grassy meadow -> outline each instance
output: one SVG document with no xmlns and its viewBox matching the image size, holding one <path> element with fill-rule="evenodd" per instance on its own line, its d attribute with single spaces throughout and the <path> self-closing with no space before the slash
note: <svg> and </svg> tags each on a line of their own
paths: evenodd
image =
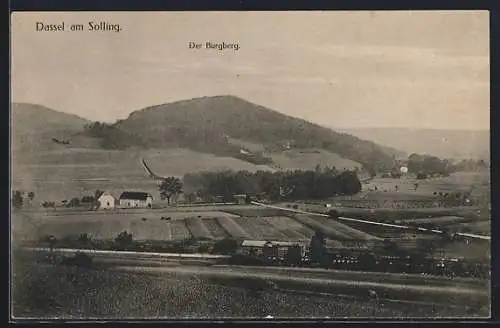
<svg viewBox="0 0 500 328">
<path fill-rule="evenodd" d="M 148 178 L 140 162 L 141 157 L 146 159 L 154 172 L 159 175 L 181 177 L 185 174 L 202 171 L 235 170 L 245 170 L 253 172 L 260 170 L 275 170 L 267 165 L 256 165 L 231 157 L 221 157 L 185 149 L 154 149 L 146 150 L 130 149 L 125 151 L 117 150 L 107 150 L 91 148 L 66 148 L 61 146 L 44 151 L 20 154 L 13 159 L 12 180 L 13 189 L 36 192 L 36 201 L 70 199 L 85 193 L 91 193 L 97 189 L 106 190 L 118 195 L 125 190 L 141 190 L 149 192 L 158 200 L 159 196 L 156 182 Z M 272 157 L 276 159 L 276 163 L 284 169 L 313 169 L 318 163 L 350 168 L 360 165 L 334 154 L 324 151 L 320 153 L 301 152 L 272 153 Z"/>
<path fill-rule="evenodd" d="M 435 298 L 433 293 L 412 291 L 415 297 L 409 297 L 410 290 L 390 288 L 385 292 L 383 286 L 378 292 L 382 294 L 388 293 L 394 297 L 402 298 L 402 302 L 389 299 L 369 300 L 366 296 L 368 289 L 354 285 L 349 286 L 326 283 L 301 283 L 285 276 L 276 280 L 272 278 L 255 278 L 229 274 L 197 274 L 195 269 L 178 270 L 146 269 L 140 268 L 92 269 L 35 263 L 31 260 L 18 258 L 13 267 L 13 314 L 15 318 L 105 319 L 148 318 L 152 319 L 169 318 L 263 317 L 271 315 L 277 318 L 296 317 L 365 318 L 372 317 L 389 318 L 470 317 L 487 317 L 489 313 L 489 298 L 486 290 L 453 292 L 451 288 L 447 297 Z"/>
</svg>

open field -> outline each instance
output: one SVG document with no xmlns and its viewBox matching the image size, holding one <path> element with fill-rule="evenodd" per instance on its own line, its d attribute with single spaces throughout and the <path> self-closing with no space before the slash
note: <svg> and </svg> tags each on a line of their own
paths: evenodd
<svg viewBox="0 0 500 328">
<path fill-rule="evenodd" d="M 114 268 L 118 271 L 139 272 L 148 272 L 159 275 L 171 273 L 176 273 L 190 275 L 194 274 L 201 278 L 207 277 L 211 281 L 218 280 L 220 284 L 231 285 L 231 279 L 237 280 L 235 286 L 245 286 L 247 282 L 249 287 L 259 287 L 263 280 L 271 281 L 279 289 L 290 290 L 301 290 L 316 292 L 364 297 L 368 294 L 370 289 L 376 290 L 382 299 L 409 301 L 431 302 L 435 304 L 443 304 L 458 305 L 466 300 L 472 304 L 487 301 L 489 293 L 487 281 L 465 282 L 458 281 L 439 283 L 428 283 L 421 277 L 390 277 L 388 281 L 384 281 L 382 276 L 375 282 L 369 275 L 366 280 L 361 277 L 352 278 L 347 276 L 343 279 L 332 276 L 315 275 L 314 273 L 297 274 L 297 272 L 291 271 L 285 274 L 271 270 L 267 271 L 254 268 L 234 269 L 230 267 L 196 266 L 168 266 L 143 268 L 139 266 L 122 266 Z"/>
<path fill-rule="evenodd" d="M 13 240 L 37 240 L 51 234 L 58 239 L 70 238 L 75 240 L 80 234 L 86 233 L 94 240 L 112 240 L 122 231 L 129 231 L 137 241 L 182 241 L 190 238 L 215 240 L 230 237 L 240 239 L 298 241 L 308 242 L 316 229 L 326 234 L 328 247 L 344 247 L 344 242 L 356 240 L 365 242 L 389 237 L 404 248 L 415 248 L 419 239 L 426 238 L 441 243 L 439 236 L 403 231 L 401 229 L 375 225 L 359 222 L 330 220 L 326 218 L 304 215 L 297 216 L 287 212 L 253 206 L 241 205 L 237 206 L 222 206 L 221 209 L 231 208 L 230 212 L 253 215 L 246 217 L 239 217 L 234 214 L 218 211 L 216 206 L 209 207 L 207 213 L 201 208 L 185 208 L 177 211 L 173 209 L 157 210 L 129 210 L 121 212 L 77 212 L 73 211 L 39 212 L 28 211 L 13 212 Z M 458 243 L 452 243 L 443 248 L 446 256 L 455 257 L 488 260 L 489 244 L 485 242 L 475 242 L 469 245 Z M 459 223 L 446 226 L 453 230 L 468 230 L 460 225 L 475 226 L 470 223 Z M 286 215 L 263 216 L 264 215 L 286 213 Z M 487 228 L 478 222 L 474 222 L 480 228 Z M 161 220 L 161 217 L 172 218 L 169 220 Z M 436 251 L 437 257 L 442 254 Z"/>
<path fill-rule="evenodd" d="M 348 159 L 343 158 L 337 154 L 329 152 L 325 150 L 291 150 L 269 154 L 276 164 L 282 169 L 297 170 L 314 170 L 317 163 L 323 167 L 326 165 L 332 166 L 333 165 L 340 170 L 346 169 L 347 170 L 351 170 L 355 168 L 361 168 L 361 164 Z"/>
<path fill-rule="evenodd" d="M 69 217 L 80 217 L 93 218 L 97 220 L 113 217 L 135 217 L 142 216 L 150 218 L 161 218 L 162 216 L 169 217 L 173 219 L 182 219 L 195 216 L 209 217 L 214 216 L 238 217 L 240 216 L 223 211 L 218 211 L 216 206 L 210 208 L 206 207 L 201 208 L 199 207 L 186 208 L 180 207 L 179 208 L 175 207 L 158 209 L 144 209 L 140 208 L 134 209 L 118 209 L 106 211 L 91 211 L 84 209 L 76 209 L 62 208 L 55 210 L 50 209 L 46 210 L 38 210 L 30 211 L 23 210 L 22 213 L 48 218 Z"/>
<path fill-rule="evenodd" d="M 337 222 L 335 223 L 330 223 L 317 217 L 313 217 L 308 215 L 301 214 L 297 214 L 292 217 L 300 223 L 306 226 L 312 230 L 320 232 L 328 238 L 335 240 L 366 240 L 377 239 L 377 238 L 368 234 L 360 232 L 353 233 L 354 229 L 350 229 L 349 227 Z"/>
<path fill-rule="evenodd" d="M 55 215 L 40 215 L 30 218 L 34 213 L 15 212 L 13 216 L 13 228 L 16 236 L 20 236 L 24 239 L 35 240 L 51 235 L 59 239 L 67 237 L 74 237 L 86 232 L 92 239 L 101 240 L 110 240 L 115 238 L 120 232 L 125 231 L 132 233 L 135 240 L 159 240 L 166 241 L 187 239 L 192 237 L 197 238 L 220 239 L 228 236 L 238 239 L 271 240 L 310 240 L 315 230 L 324 231 L 329 230 L 328 238 L 335 240 L 369 240 L 378 238 L 350 227 L 342 223 L 320 218 L 307 216 L 303 219 L 292 218 L 284 216 L 258 217 L 238 217 L 222 212 L 188 212 L 140 211 L 136 214 L 132 211 L 122 212 L 72 212 L 66 215 L 60 212 Z M 161 221 L 162 217 L 171 219 Z"/>
<path fill-rule="evenodd" d="M 216 218 L 209 218 L 203 220 L 203 223 L 210 233 L 214 238 L 225 238 L 230 237 L 230 235 L 218 222 Z"/>
<path fill-rule="evenodd" d="M 438 208 L 438 196 L 434 193 L 448 193 L 461 192 L 470 193 L 471 199 L 478 202 L 483 206 L 489 202 L 490 198 L 490 178 L 488 172 L 475 172 L 471 173 L 459 172 L 448 177 L 419 180 L 407 177 L 399 179 L 387 178 L 374 178 L 362 184 L 362 191 L 356 195 L 350 196 L 340 196 L 322 200 L 306 200 L 305 203 L 312 208 L 317 204 L 316 210 L 324 210 L 323 205 L 328 203 L 342 210 L 382 209 L 402 211 L 409 210 L 424 211 L 436 209 L 441 211 L 447 208 Z M 415 183 L 418 183 L 418 187 L 415 191 Z"/>
<path fill-rule="evenodd" d="M 409 219 L 449 216 L 458 216 L 468 218 L 479 218 L 481 215 L 477 212 L 482 212 L 480 208 L 469 206 L 450 208 L 426 208 L 404 209 L 382 208 L 370 209 L 343 207 L 338 207 L 333 207 L 338 210 L 344 216 L 380 222 Z M 220 210 L 226 213 L 244 217 L 259 217 L 282 216 L 290 215 L 286 210 L 271 208 L 265 208 L 257 206 L 243 206 L 239 207 L 236 206 L 220 207 Z M 281 203 L 274 205 L 277 207 L 288 208 L 292 209 L 291 204 L 296 205 L 298 210 L 317 213 L 327 213 L 329 209 L 324 206 L 327 201 L 318 204 L 306 203 Z"/>
<path fill-rule="evenodd" d="M 253 206 L 248 206 L 244 208 L 227 208 L 223 209 L 224 212 L 235 215 L 243 217 L 267 217 L 285 215 L 288 213 L 284 210 L 269 208 L 264 208 L 259 206 L 251 205 Z"/>
<path fill-rule="evenodd" d="M 53 200 L 57 201 L 78 197 L 86 193 L 92 194 L 96 189 L 107 190 L 118 196 L 123 190 L 142 190 L 151 193 L 155 199 L 160 199 L 156 182 L 147 177 L 139 161 L 142 157 L 147 159 L 155 173 L 166 176 L 182 176 L 186 173 L 208 170 L 213 171 L 228 169 L 253 171 L 260 170 L 274 170 L 269 167 L 254 165 L 234 158 L 220 157 L 184 149 L 142 150 L 131 149 L 126 151 L 85 148 L 63 148 L 50 150 L 40 153 L 24 154 L 19 158 L 13 158 L 12 182 L 13 188 L 25 191 L 34 191 L 36 195 L 35 201 L 38 205 L 42 200 Z M 435 192 L 471 191 L 474 197 L 488 197 L 489 177 L 488 173 L 456 173 L 449 177 L 423 180 L 417 180 L 408 178 L 396 179 L 389 179 L 376 178 L 363 185 L 363 192 L 344 201 L 334 200 L 352 207 L 354 202 L 365 201 L 376 201 L 383 207 L 392 202 L 410 200 L 433 200 Z M 275 155 L 284 159 L 283 168 L 313 169 L 312 164 L 316 165 L 319 161 L 311 160 L 310 156 L 327 156 L 323 153 L 312 153 L 296 151 Z M 336 163 L 338 159 L 328 159 L 328 164 Z M 339 156 L 329 152 L 327 158 Z M 416 191 L 414 183 L 420 184 Z M 376 186 L 378 191 L 369 191 Z M 349 168 L 353 165 L 347 163 Z"/>
<path fill-rule="evenodd" d="M 454 258 L 463 258 L 484 263 L 491 263 L 491 242 L 480 242 L 468 244 L 457 242 L 455 243 L 447 243 L 437 248 L 434 254 L 437 257 L 443 256 L 443 255 Z"/>
<path fill-rule="evenodd" d="M 285 267 L 281 266 L 229 265 L 224 261 L 228 256 L 203 254 L 187 254 L 121 251 L 100 251 L 84 250 L 85 254 L 90 254 L 93 259 L 94 268 L 111 267 L 114 263 L 121 266 L 138 267 L 144 266 L 159 267 L 171 267 L 190 272 L 197 270 L 199 274 L 221 273 L 228 272 L 237 273 L 247 276 L 258 274 L 285 276 L 304 279 L 330 279 L 338 281 L 358 281 L 362 283 L 395 284 L 397 289 L 404 285 L 419 285 L 424 287 L 429 286 L 461 288 L 467 289 L 463 292 L 471 292 L 474 288 L 487 291 L 489 284 L 489 279 L 465 277 L 455 277 L 451 279 L 445 276 L 433 275 L 426 275 L 411 273 L 399 273 L 359 271 L 303 267 Z M 47 255 L 54 255 L 59 259 L 58 264 L 63 257 L 71 256 L 80 251 L 76 249 L 61 249 L 57 248 L 52 251 L 47 248 L 28 248 L 23 247 L 13 249 L 17 260 L 24 261 L 28 259 L 32 263 L 49 264 Z M 204 268 L 199 266 L 205 264 Z"/>
<path fill-rule="evenodd" d="M 287 239 L 294 240 L 309 240 L 314 235 L 314 231 L 292 219 L 288 217 L 284 216 L 277 216 L 275 217 L 264 217 L 263 220 L 267 222 L 280 231 Z"/>
<path fill-rule="evenodd" d="M 472 233 L 476 234 L 491 235 L 491 223 L 490 219 L 485 221 L 480 221 L 472 222 L 460 223 L 454 224 L 449 226 L 450 229 L 462 232 Z"/>
<path fill-rule="evenodd" d="M 425 218 L 409 219 L 395 220 L 395 224 L 407 224 L 411 225 L 420 226 L 424 224 L 431 224 L 436 225 L 442 227 L 459 223 L 462 223 L 471 220 L 463 217 L 453 216 L 442 216 L 440 217 Z"/>
<path fill-rule="evenodd" d="M 241 218 L 234 219 L 235 222 L 246 231 L 248 231 L 252 239 L 257 240 L 287 240 L 288 236 L 284 234 L 278 229 L 263 218 L 247 218 L 243 217 Z"/>
<path fill-rule="evenodd" d="M 166 223 L 166 224 L 171 226 L 171 236 L 172 240 L 183 240 L 191 237 L 191 234 L 186 224 L 185 220 L 175 220 L 170 223 Z M 149 238 L 145 238 L 143 239 L 147 239 Z"/>
<path fill-rule="evenodd" d="M 367 184 L 363 184 L 363 191 L 367 191 L 377 186 L 378 192 L 369 194 L 375 195 L 376 193 L 391 195 L 403 195 L 412 197 L 419 196 L 427 196 L 432 197 L 434 192 L 470 191 L 479 187 L 489 186 L 490 182 L 489 172 L 457 172 L 448 177 L 430 178 L 423 180 L 407 177 L 402 177 L 401 179 L 383 178 L 377 178 L 373 179 Z M 419 185 L 415 191 L 415 183 Z"/>
<path fill-rule="evenodd" d="M 367 218 L 372 217 L 378 217 L 378 220 L 383 220 L 385 216 L 388 219 L 401 219 L 401 217 L 408 218 L 436 217 L 439 216 L 460 216 L 465 217 L 478 218 L 482 215 L 487 215 L 489 211 L 476 206 L 459 206 L 450 208 L 440 207 L 418 208 L 357 208 L 338 206 L 332 206 L 343 214 L 347 216 L 361 215 Z M 325 202 L 316 204 L 308 203 L 298 205 L 298 209 L 310 212 L 327 213 L 329 209 L 324 206 Z"/>
<path fill-rule="evenodd" d="M 347 208 L 335 208 L 340 212 L 340 216 L 355 219 L 392 224 L 412 225 L 417 226 L 424 224 L 431 224 L 438 227 L 447 227 L 462 222 L 481 222 L 490 220 L 490 214 L 488 210 L 480 209 L 476 207 L 455 207 L 453 208 L 439 208 L 417 209 L 369 209 Z M 323 206 L 306 204 L 305 206 L 299 206 L 299 210 L 310 212 L 327 214 L 328 209 Z M 359 223 L 369 229 L 368 224 Z M 387 231 L 392 230 L 389 226 Z M 373 229 L 377 229 L 375 226 Z"/>
<path fill-rule="evenodd" d="M 12 181 L 13 189 L 36 192 L 38 202 L 45 200 L 61 200 L 79 196 L 83 193 L 88 192 L 93 193 L 96 189 L 107 190 L 118 196 L 123 190 L 142 190 L 151 193 L 155 199 L 159 199 L 159 194 L 156 182 L 147 177 L 139 161 L 141 157 L 147 159 L 155 173 L 166 176 L 182 176 L 186 173 L 208 170 L 214 171 L 227 169 L 252 171 L 261 170 L 271 170 L 266 166 L 259 166 L 230 157 L 220 157 L 184 149 L 150 150 L 143 151 L 136 150 L 118 151 L 84 148 L 62 148 L 32 155 L 24 153 L 22 158 L 13 160 Z M 92 179 L 101 179 L 99 182 Z"/>
<path fill-rule="evenodd" d="M 96 189 L 107 190 L 117 195 L 126 190 L 141 190 L 151 193 L 157 200 L 159 197 L 156 182 L 149 179 L 140 163 L 140 158 L 145 158 L 155 173 L 164 176 L 176 176 L 180 177 L 187 173 L 203 171 L 234 170 L 244 170 L 253 172 L 258 170 L 275 171 L 267 165 L 257 165 L 230 157 L 221 157 L 185 149 L 156 149 L 146 150 L 130 149 L 125 151 L 117 150 L 107 150 L 92 148 L 68 148 L 60 146 L 42 152 L 20 153 L 13 159 L 12 181 L 13 189 L 36 192 L 38 203 L 43 200 L 61 200 L 79 196 L 83 193 L 88 192 L 93 193 Z M 318 162 L 339 167 L 352 168 L 361 164 L 342 158 L 336 154 L 323 151 L 316 153 L 294 151 L 285 153 L 280 152 L 271 154 L 273 158 L 279 166 L 285 169 L 313 169 Z"/>
<path fill-rule="evenodd" d="M 378 274 L 378 278 L 365 273 L 365 277 L 350 273 L 304 270 L 291 275 L 286 269 L 221 267 L 217 268 L 181 266 L 151 267 L 137 267 L 131 266 L 92 270 L 72 267 L 35 264 L 31 261 L 23 262 L 14 263 L 13 288 L 13 313 L 16 318 L 97 318 L 159 318 L 176 317 L 205 318 L 242 316 L 259 317 L 270 315 L 277 317 L 352 317 L 356 318 L 369 317 L 389 318 L 394 317 L 467 317 L 474 316 L 485 317 L 489 315 L 489 293 L 483 282 L 457 282 L 433 279 L 417 280 L 413 281 L 411 277 Z M 382 299 L 376 301 L 366 298 L 370 289 L 375 289 Z M 429 286 L 423 286 L 419 284 L 428 282 Z M 407 281 L 399 286 L 399 281 Z"/>
<path fill-rule="evenodd" d="M 363 231 L 355 229 L 349 226 L 339 222 L 338 221 L 323 217 L 314 217 L 314 220 L 320 224 L 325 227 L 339 232 L 347 236 L 352 239 L 357 240 L 379 240 L 380 238 L 369 234 Z"/>
<path fill-rule="evenodd" d="M 385 238 L 390 238 L 404 247 L 414 247 L 423 235 L 415 234 L 409 236 L 399 229 L 356 222 L 340 222 L 324 218 L 304 215 L 294 216 L 287 211 L 250 205 L 173 207 L 149 210 L 148 209 L 86 212 L 79 210 L 62 209 L 42 211 L 34 209 L 17 212 L 13 216 L 14 239 L 35 240 L 47 235 L 52 235 L 59 239 L 67 237 L 73 238 L 85 232 L 92 238 L 103 240 L 114 239 L 121 231 L 131 232 L 136 241 L 179 241 L 191 238 L 218 239 L 226 238 L 301 241 L 309 241 L 315 230 L 327 234 L 329 246 L 342 246 L 342 242 L 354 239 L 367 241 Z M 485 219 L 489 218 L 489 212 L 483 208 L 470 206 L 457 208 L 377 208 L 373 209 L 345 207 L 338 207 L 343 216 L 380 222 L 389 222 L 410 220 L 420 224 L 426 222 L 449 227 L 452 231 L 489 234 L 489 225 Z M 487 193 L 487 188 L 481 189 L 487 177 L 479 174 L 459 174 L 448 178 L 419 181 L 419 191 L 431 190 L 459 189 L 471 184 L 477 183 L 476 190 Z M 454 243 L 443 248 L 448 256 L 488 259 L 484 248 L 489 246 L 488 242 L 469 245 Z M 376 179 L 371 182 L 398 183 L 404 182 L 408 190 L 404 192 L 401 185 L 398 192 L 371 192 L 373 197 L 386 197 L 390 200 L 390 195 L 403 195 L 408 199 L 428 196 L 411 191 L 412 182 L 395 179 Z M 306 203 L 298 204 L 301 210 L 320 212 L 327 212 L 324 203 L 365 201 L 356 196 L 351 197 L 340 197 L 315 204 Z M 145 179 L 138 164 L 138 171 L 126 182 L 131 185 L 145 183 L 156 193 L 156 182 Z M 88 186 L 94 182 L 97 189 L 105 189 L 102 181 L 78 181 L 92 193 L 94 189 Z M 116 161 L 127 161 L 122 154 L 113 152 L 109 157 Z M 162 154 L 148 153 L 149 158 L 163 159 Z M 82 156 L 81 161 L 94 160 L 91 154 L 89 160 Z M 454 216 L 457 218 L 443 218 L 443 216 Z M 162 216 L 172 220 L 161 220 Z M 39 165 L 52 165 L 52 162 Z M 115 181 L 108 181 L 116 186 Z M 92 176 L 98 178 L 98 174 Z"/>
</svg>

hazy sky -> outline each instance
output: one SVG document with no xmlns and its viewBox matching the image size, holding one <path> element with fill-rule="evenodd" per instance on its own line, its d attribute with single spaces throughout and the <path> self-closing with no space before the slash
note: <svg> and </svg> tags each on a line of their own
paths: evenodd
<svg viewBox="0 0 500 328">
<path fill-rule="evenodd" d="M 232 94 L 281 112 L 327 126 L 340 127 L 384 127 L 388 126 L 456 129 L 489 129 L 489 17 L 487 11 L 467 12 L 359 12 L 207 12 L 17 13 L 12 16 L 12 101 L 39 104 L 94 120 L 113 121 L 143 107 L 195 97 Z M 56 24 L 64 21 L 66 30 L 73 23 L 83 23 L 86 28 L 89 21 L 120 24 L 123 30 L 119 32 L 36 32 L 34 23 Z M 190 41 L 204 43 L 208 41 L 238 43 L 240 50 L 194 50 L 187 48 Z"/>
</svg>

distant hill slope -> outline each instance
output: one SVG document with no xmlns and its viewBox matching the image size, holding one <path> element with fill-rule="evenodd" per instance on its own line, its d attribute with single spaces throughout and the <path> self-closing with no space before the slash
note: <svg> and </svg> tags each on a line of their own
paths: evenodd
<svg viewBox="0 0 500 328">
<path fill-rule="evenodd" d="M 217 96 L 192 99 L 150 107 L 131 113 L 127 119 L 119 121 L 115 124 L 116 128 L 131 135 L 138 136 L 143 147 L 183 147 L 217 154 L 225 156 L 233 154 L 240 149 L 230 142 L 230 138 L 263 145 L 268 149 L 275 149 L 287 144 L 294 148 L 323 149 L 339 155 L 347 159 L 364 164 L 374 164 L 380 167 L 391 167 L 393 162 L 391 150 L 347 134 L 339 133 L 304 120 L 288 116 L 264 107 L 252 103 L 234 96 Z"/>
<path fill-rule="evenodd" d="M 233 158 L 215 156 L 185 149 L 159 149 L 141 150 L 137 149 L 117 150 L 92 149 L 88 148 L 67 148 L 62 145 L 59 149 L 41 152 L 14 162 L 11 179 L 13 188 L 25 191 L 35 191 L 40 200 L 44 199 L 61 200 L 80 196 L 84 193 L 92 192 L 97 189 L 110 191 L 118 197 L 122 191 L 129 190 L 146 191 L 152 194 L 155 199 L 160 199 L 157 182 L 148 177 L 140 162 L 141 157 L 147 159 L 148 163 L 155 173 L 164 176 L 176 176 L 181 177 L 185 174 L 204 170 L 211 171 L 224 170 L 228 169 L 254 171 L 268 169 Z"/>
<path fill-rule="evenodd" d="M 12 150 L 15 152 L 21 151 L 27 153 L 36 151 L 37 152 L 57 148 L 55 144 L 52 140 L 54 138 L 58 140 L 66 140 L 72 137 L 76 133 L 83 131 L 84 125 L 91 122 L 75 115 L 59 112 L 40 105 L 25 103 L 13 103 L 11 107 Z"/>
<path fill-rule="evenodd" d="M 464 158 L 485 159 L 490 157 L 490 131 L 444 130 L 420 129 L 398 128 L 361 128 L 359 129 L 343 129 L 342 131 L 364 139 L 371 140 L 377 143 L 404 151 L 409 154 L 414 153 L 425 153 L 443 158 L 453 158 L 457 159 Z"/>
<path fill-rule="evenodd" d="M 13 103 L 11 107 L 12 115 L 12 122 L 15 132 L 30 132 L 53 131 L 62 130 L 81 131 L 84 125 L 90 123 L 90 121 L 76 115 L 60 112 L 37 104 L 21 103 Z"/>
<path fill-rule="evenodd" d="M 339 133 L 304 120 L 291 117 L 233 96 L 216 96 L 199 98 L 150 107 L 131 113 L 127 119 L 118 121 L 112 125 L 95 124 L 78 116 L 59 112 L 39 105 L 19 103 L 12 104 L 13 149 L 15 154 L 27 160 L 22 162 L 42 162 L 41 154 L 48 151 L 52 157 L 63 149 L 105 149 L 110 150 L 143 149 L 188 149 L 225 158 L 233 158 L 259 166 L 268 166 L 272 169 L 282 168 L 289 169 L 307 168 L 313 169 L 316 164 L 334 165 L 340 168 L 349 168 L 358 167 L 362 164 L 374 164 L 380 167 L 392 167 L 392 157 L 397 151 L 343 133 Z M 69 144 L 60 144 L 58 140 L 67 141 Z M 83 128 L 93 124 L 95 129 Z M 69 156 L 75 152 L 68 152 Z"/>
</svg>

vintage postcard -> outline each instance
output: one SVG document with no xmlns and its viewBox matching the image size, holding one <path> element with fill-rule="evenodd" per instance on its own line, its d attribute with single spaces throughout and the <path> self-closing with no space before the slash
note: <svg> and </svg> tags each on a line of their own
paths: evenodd
<svg viewBox="0 0 500 328">
<path fill-rule="evenodd" d="M 318 318 L 327 319 L 366 318 L 488 318 L 490 314 L 490 134 L 489 15 L 487 11 L 330 11 L 252 12 L 14 12 L 11 16 L 11 317 L 15 319 L 143 319 Z"/>
</svg>

